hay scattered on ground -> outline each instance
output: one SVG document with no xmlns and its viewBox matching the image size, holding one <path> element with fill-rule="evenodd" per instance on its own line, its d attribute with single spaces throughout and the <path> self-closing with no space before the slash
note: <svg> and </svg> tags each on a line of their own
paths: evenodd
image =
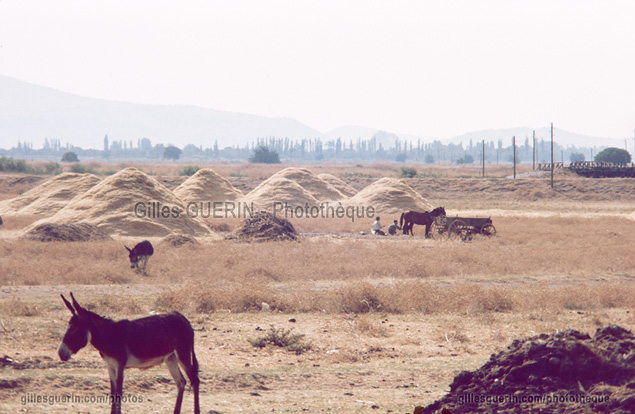
<svg viewBox="0 0 635 414">
<path fill-rule="evenodd" d="M 67 172 L 56 176 L 36 187 L 15 198 L 0 202 L 0 211 L 6 214 L 35 215 L 39 215 L 52 216 L 68 204 L 75 197 L 82 194 L 100 182 L 100 178 L 93 174 L 82 174 Z"/>
<path fill-rule="evenodd" d="M 331 174 L 326 173 L 317 174 L 319 178 L 327 182 L 345 196 L 350 197 L 354 196 L 358 191 L 353 187 L 348 184 L 339 178 Z"/>
<path fill-rule="evenodd" d="M 172 192 L 153 178 L 134 168 L 127 168 L 105 179 L 81 195 L 75 198 L 65 207 L 53 216 L 44 220 L 51 223 L 86 223 L 93 224 L 109 234 L 139 237 L 163 237 L 173 232 L 199 236 L 207 236 L 213 234 L 201 217 L 189 217 L 183 204 Z M 32 229 L 44 221 L 40 220 L 32 225 Z"/>
<path fill-rule="evenodd" d="M 201 169 L 175 189 L 174 194 L 182 200 L 186 204 L 192 202 L 201 203 L 209 203 L 229 201 L 235 201 L 243 197 L 243 193 L 237 189 L 225 178 L 221 176 L 211 169 Z"/>
<path fill-rule="evenodd" d="M 111 240 L 110 236 L 96 226 L 87 223 L 69 224 L 64 224 L 44 223 L 38 225 L 34 228 L 23 235 L 22 239 L 46 242 L 62 241 L 65 242 L 80 242 L 106 240 Z"/>
<path fill-rule="evenodd" d="M 444 408 L 455 414 L 477 413 L 558 412 L 632 413 L 635 401 L 635 336 L 630 332 L 618 326 L 611 325 L 597 330 L 593 338 L 574 330 L 568 330 L 550 335 L 544 334 L 523 340 L 516 340 L 504 351 L 492 356 L 488 362 L 476 371 L 470 372 L 465 371 L 456 376 L 450 387 L 450 393 L 426 408 L 415 410 L 416 413 L 427 414 L 435 413 Z M 523 402 L 522 398 L 549 397 L 553 400 Z M 494 403 L 483 399 L 502 397 Z"/>
<path fill-rule="evenodd" d="M 385 177 L 371 184 L 343 203 L 343 204 L 361 207 L 373 207 L 377 215 L 398 215 L 407 210 L 424 211 L 430 211 L 433 207 L 430 203 L 401 179 Z M 384 219 L 385 224 L 391 222 Z"/>
<path fill-rule="evenodd" d="M 258 212 L 251 217 L 244 220 L 241 226 L 237 229 L 236 234 L 240 239 L 248 241 L 273 241 L 296 240 L 298 235 L 293 225 L 287 220 L 281 217 L 277 217 L 272 214 L 264 212 Z"/>
<path fill-rule="evenodd" d="M 199 245 L 200 243 L 193 237 L 189 235 L 181 234 L 170 234 L 161 240 L 160 244 L 163 244 L 178 248 L 183 246 L 190 245 Z"/>
</svg>

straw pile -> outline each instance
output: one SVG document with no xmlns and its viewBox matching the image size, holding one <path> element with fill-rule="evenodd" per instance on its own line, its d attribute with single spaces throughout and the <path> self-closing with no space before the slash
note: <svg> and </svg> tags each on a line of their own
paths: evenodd
<svg viewBox="0 0 635 414">
<path fill-rule="evenodd" d="M 342 193 L 327 182 L 319 177 L 311 171 L 305 168 L 300 168 L 290 167 L 282 170 L 272 176 L 271 179 L 279 178 L 284 178 L 295 182 L 303 188 L 316 199 L 322 202 L 329 201 L 336 201 L 346 197 Z"/>
<path fill-rule="evenodd" d="M 384 177 L 368 186 L 346 201 L 343 204 L 350 206 L 365 207 L 373 207 L 378 215 L 392 215 L 399 214 L 407 210 L 424 211 L 430 211 L 433 207 L 429 202 L 402 180 L 394 178 Z"/>
<path fill-rule="evenodd" d="M 346 197 L 351 197 L 355 195 L 358 191 L 354 188 L 339 178 L 331 174 L 326 173 L 318 174 L 318 177 L 329 184 L 336 189 Z"/>
<path fill-rule="evenodd" d="M 189 217 L 182 202 L 169 190 L 153 178 L 134 168 L 127 168 L 105 179 L 81 195 L 75 198 L 65 207 L 45 221 L 51 223 L 77 223 L 82 222 L 95 225 L 109 234 L 140 237 L 163 237 L 173 232 L 199 236 L 212 235 L 211 231 L 200 217 Z M 30 227 L 42 224 L 41 220 Z"/>
<path fill-rule="evenodd" d="M 170 234 L 161 240 L 160 244 L 167 245 L 178 248 L 185 246 L 199 245 L 200 243 L 193 237 L 188 235 L 180 234 Z"/>
<path fill-rule="evenodd" d="M 245 219 L 241 226 L 237 229 L 236 234 L 240 240 L 247 241 L 255 241 L 259 242 L 274 241 L 296 240 L 298 235 L 293 225 L 286 219 L 264 212 L 257 212 L 251 217 Z"/>
<path fill-rule="evenodd" d="M 246 203 L 252 203 L 260 210 L 271 211 L 275 208 L 279 210 L 281 206 L 285 205 L 292 206 L 303 206 L 306 204 L 312 206 L 321 204 L 313 195 L 297 183 L 288 179 L 280 177 L 271 177 L 262 183 L 245 196 Z"/>
<path fill-rule="evenodd" d="M 186 205 L 191 202 L 200 203 L 209 203 L 229 201 L 235 201 L 243 197 L 243 193 L 237 189 L 225 178 L 221 176 L 211 169 L 201 169 L 175 189 L 174 194 L 183 201 Z"/>
<path fill-rule="evenodd" d="M 56 213 L 64 207 L 75 197 L 82 194 L 100 182 L 100 178 L 92 174 L 82 174 L 67 172 L 56 176 L 36 187 L 15 198 L 0 202 L 0 211 L 6 214 L 27 215 L 43 215 L 50 216 Z"/>
<path fill-rule="evenodd" d="M 289 167 L 280 171 L 261 183 L 245 197 L 245 201 L 253 203 L 256 207 L 272 212 L 274 203 L 286 203 L 290 206 L 317 206 L 324 202 L 331 202 L 341 200 L 347 198 L 344 194 L 326 181 L 322 179 L 308 169 L 301 168 Z"/>
<path fill-rule="evenodd" d="M 54 242 L 58 241 L 67 242 L 80 242 L 106 240 L 112 239 L 108 235 L 96 226 L 87 223 L 69 224 L 63 224 L 43 223 L 28 231 L 21 237 L 22 239 L 46 242 Z"/>
</svg>

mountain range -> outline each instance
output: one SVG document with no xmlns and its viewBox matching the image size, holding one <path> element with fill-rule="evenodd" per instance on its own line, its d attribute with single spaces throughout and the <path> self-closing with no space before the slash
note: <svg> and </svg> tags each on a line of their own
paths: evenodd
<svg viewBox="0 0 635 414">
<path fill-rule="evenodd" d="M 110 140 L 132 140 L 147 137 L 154 143 L 174 144 L 182 148 L 186 143 L 210 148 L 216 140 L 220 147 L 249 144 L 259 137 L 286 137 L 291 139 L 316 138 L 327 140 L 340 138 L 345 141 L 371 138 L 379 129 L 360 126 L 345 126 L 323 133 L 292 118 L 280 117 L 268 117 L 210 109 L 195 106 L 139 104 L 90 98 L 80 96 L 37 85 L 0 75 L 0 148 L 7 148 L 17 145 L 17 141 L 33 143 L 35 149 L 41 147 L 45 139 L 58 139 L 63 144 L 68 143 L 85 148 L 102 149 L 104 136 L 108 135 Z M 531 140 L 534 128 L 514 128 L 471 132 L 443 141 L 445 143 L 475 143 L 503 140 L 503 145 L 508 146 L 515 135 L 520 146 L 528 136 Z M 624 146 L 624 140 L 587 136 L 557 129 L 554 134 L 556 142 L 565 146 Z M 382 131 L 380 143 L 387 148 L 393 145 L 395 135 L 401 140 L 431 142 L 434 138 Z M 549 128 L 536 129 L 536 137 L 550 140 Z"/>
</svg>

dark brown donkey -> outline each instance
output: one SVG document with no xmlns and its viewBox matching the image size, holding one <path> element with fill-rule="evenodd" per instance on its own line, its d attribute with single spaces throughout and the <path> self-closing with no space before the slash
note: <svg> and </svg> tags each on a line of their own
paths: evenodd
<svg viewBox="0 0 635 414">
<path fill-rule="evenodd" d="M 111 414 L 120 414 L 123 391 L 123 374 L 125 368 L 149 368 L 165 362 L 178 388 L 177 398 L 174 413 L 179 414 L 182 402 L 186 381 L 181 372 L 179 365 L 185 370 L 194 392 L 194 413 L 200 414 L 198 364 L 194 351 L 194 332 L 188 320 L 178 312 L 174 312 L 131 320 L 114 321 L 82 308 L 71 293 L 72 304 L 61 294 L 63 301 L 72 314 L 64 337 L 58 348 L 58 355 L 62 361 L 66 361 L 90 342 L 98 351 L 107 364 L 111 383 Z"/>
</svg>

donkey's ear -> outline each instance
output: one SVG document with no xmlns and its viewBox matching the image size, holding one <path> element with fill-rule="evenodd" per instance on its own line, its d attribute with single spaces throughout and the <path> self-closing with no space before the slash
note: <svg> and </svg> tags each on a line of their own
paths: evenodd
<svg viewBox="0 0 635 414">
<path fill-rule="evenodd" d="M 61 294 L 62 295 L 60 295 L 64 302 L 66 306 L 71 312 L 74 316 L 76 313 L 76 311 L 75 310 L 69 301 Z"/>
<path fill-rule="evenodd" d="M 86 312 L 85 311 L 85 309 L 80 306 L 74 297 L 72 291 L 70 294 L 72 301 L 73 306 L 78 313 Z"/>
<path fill-rule="evenodd" d="M 126 246 L 124 246 L 130 253 L 132 250 Z"/>
</svg>

